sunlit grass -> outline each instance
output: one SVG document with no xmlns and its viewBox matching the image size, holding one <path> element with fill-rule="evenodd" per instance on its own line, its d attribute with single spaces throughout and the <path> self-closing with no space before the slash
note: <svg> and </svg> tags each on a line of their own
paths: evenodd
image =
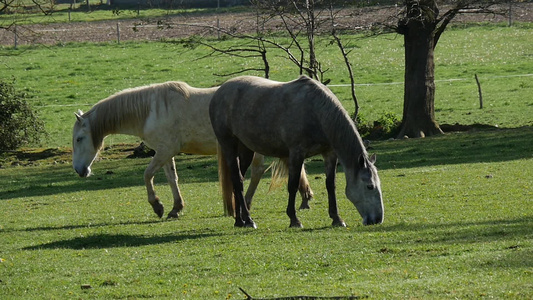
<svg viewBox="0 0 533 300">
<path fill-rule="evenodd" d="M 344 177 L 341 171 L 337 180 L 340 211 L 349 228 L 331 228 L 328 215 L 322 161 L 308 160 L 309 177 L 316 195 L 311 210 L 297 212 L 305 227 L 301 230 L 289 229 L 285 210 L 287 194 L 284 188 L 268 192 L 269 178 L 265 176 L 254 201 L 252 215 L 259 226 L 257 230 L 234 229 L 232 219 L 223 216 L 218 191 L 216 163 L 214 157 L 178 156 L 177 165 L 181 188 L 187 205 L 180 221 L 158 220 L 147 203 L 142 177 L 148 159 L 124 159 L 112 151 L 102 153 L 102 159 L 93 166 L 94 176 L 84 179 L 76 177 L 69 163 L 0 168 L 0 208 L 0 259 L 0 294 L 4 299 L 25 298 L 120 298 L 243 299 L 240 287 L 255 297 L 281 297 L 301 295 L 328 296 L 354 296 L 374 298 L 531 298 L 533 247 L 531 199 L 532 153 L 525 143 L 531 139 L 531 131 L 513 130 L 452 134 L 436 138 L 374 142 L 370 151 L 377 153 L 385 204 L 385 223 L 364 228 L 354 207 L 344 196 Z M 171 194 L 161 171 L 156 178 L 156 188 L 168 210 L 171 205 Z"/>
</svg>

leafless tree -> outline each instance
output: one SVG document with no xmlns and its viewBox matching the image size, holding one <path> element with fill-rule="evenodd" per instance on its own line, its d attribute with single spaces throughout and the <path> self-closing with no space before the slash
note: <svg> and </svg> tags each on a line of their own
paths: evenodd
<svg viewBox="0 0 533 300">
<path fill-rule="evenodd" d="M 355 82 L 348 54 L 336 29 L 335 19 L 337 14 L 331 0 L 289 0 L 285 1 L 271 0 L 252 0 L 257 16 L 257 28 L 255 34 L 245 34 L 229 29 L 209 27 L 213 30 L 218 30 L 222 33 L 243 40 L 240 46 L 226 49 L 222 49 L 200 40 L 198 42 L 213 50 L 209 55 L 221 54 L 247 58 L 254 57 L 260 57 L 263 63 L 265 78 L 269 77 L 270 66 L 268 60 L 268 50 L 274 48 L 284 52 L 288 60 L 298 68 L 300 74 L 305 74 L 326 84 L 329 83 L 329 79 L 325 79 L 324 74 L 328 71 L 323 69 L 319 59 L 316 54 L 316 47 L 315 40 L 318 34 L 326 34 L 332 37 L 342 54 L 352 85 L 352 98 L 355 104 L 355 116 L 357 116 L 359 107 L 355 92 Z M 265 29 L 267 22 L 277 22 L 277 28 L 288 35 L 288 39 L 284 43 L 270 35 Z M 242 69 L 226 75 L 232 75 L 258 69 Z"/>
</svg>

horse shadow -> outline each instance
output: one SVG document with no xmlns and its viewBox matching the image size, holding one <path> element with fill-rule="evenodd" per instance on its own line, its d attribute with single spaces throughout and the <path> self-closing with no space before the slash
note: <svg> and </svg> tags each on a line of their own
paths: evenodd
<svg viewBox="0 0 533 300">
<path fill-rule="evenodd" d="M 134 187 L 144 187 L 143 175 L 150 159 L 119 159 L 121 160 L 99 162 L 94 166 L 95 174 L 87 178 L 79 178 L 69 164 L 55 165 L 37 173 L 31 168 L 22 168 L 20 173 L 16 173 L 10 180 L 25 182 L 22 187 L 8 189 L 0 192 L 0 200 L 6 200 L 22 196 L 26 197 L 43 196 L 84 191 L 92 191 L 105 190 L 111 188 Z M 177 155 L 176 161 L 181 183 L 208 182 L 216 182 L 218 178 L 216 158 L 212 156 L 196 157 L 192 160 L 190 155 Z M 157 185 L 161 184 L 161 188 L 168 188 L 167 180 L 162 170 L 156 174 L 154 180 Z"/>
<path fill-rule="evenodd" d="M 453 244 L 462 243 L 467 244 L 475 242 L 484 242 L 509 240 L 508 241 L 524 240 L 531 236 L 531 230 L 533 222 L 529 216 L 525 216 L 512 219 L 501 219 L 442 223 L 413 223 L 397 222 L 389 225 L 383 224 L 376 226 L 366 226 L 357 228 L 357 232 L 383 232 L 387 233 L 396 232 L 417 232 L 416 236 L 420 236 L 419 232 L 427 232 L 429 233 L 419 240 L 415 240 L 416 243 L 441 244 Z"/>
<path fill-rule="evenodd" d="M 64 249 L 80 250 L 87 249 L 103 249 L 129 247 L 135 247 L 160 244 L 173 243 L 178 243 L 189 240 L 195 240 L 219 236 L 222 234 L 216 233 L 200 233 L 191 231 L 177 234 L 155 235 L 141 235 L 119 234 L 110 234 L 104 233 L 78 237 L 22 248 L 22 250 Z"/>
<path fill-rule="evenodd" d="M 96 228 L 121 225 L 119 226 L 128 225 L 148 225 L 152 224 L 161 223 L 161 220 L 152 220 L 148 221 L 126 221 L 114 224 L 107 223 L 93 224 L 66 225 L 64 226 L 41 226 L 28 228 L 16 229 L 7 229 L 1 230 L 4 232 L 30 232 L 43 231 L 66 230 L 70 230 L 92 228 Z"/>
</svg>

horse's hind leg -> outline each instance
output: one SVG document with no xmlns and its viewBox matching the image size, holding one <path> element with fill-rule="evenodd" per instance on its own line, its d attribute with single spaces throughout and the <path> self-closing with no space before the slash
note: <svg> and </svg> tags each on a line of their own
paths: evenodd
<svg viewBox="0 0 533 300">
<path fill-rule="evenodd" d="M 155 213 L 161 218 L 164 212 L 164 208 L 158 197 L 156 195 L 153 182 L 153 178 L 156 171 L 160 169 L 165 163 L 159 157 L 156 152 L 156 154 L 149 164 L 147 168 L 144 173 L 144 179 L 147 191 L 148 201 L 152 207 Z"/>
<path fill-rule="evenodd" d="M 179 189 L 178 182 L 178 177 L 176 171 L 175 162 L 173 157 L 169 162 L 164 165 L 164 169 L 167 179 L 172 191 L 173 195 L 174 203 L 173 208 L 166 218 L 178 218 L 178 214 L 184 207 L 184 203 Z"/>
<path fill-rule="evenodd" d="M 264 155 L 257 153 L 255 153 L 251 165 L 251 177 L 250 181 L 245 197 L 245 199 L 249 209 L 251 208 L 252 200 L 260 180 L 265 171 L 264 162 Z"/>
<path fill-rule="evenodd" d="M 297 191 L 299 186 L 301 173 L 302 168 L 304 159 L 301 157 L 294 155 L 289 159 L 288 167 L 289 165 L 289 171 L 288 186 L 289 198 L 286 212 L 290 219 L 290 227 L 302 228 L 303 226 L 297 217 L 296 214 L 295 200 Z"/>
<path fill-rule="evenodd" d="M 248 227 L 257 228 L 253 220 L 252 220 L 243 195 L 243 183 L 244 179 L 242 170 L 246 171 L 253 157 L 253 152 L 247 149 L 244 153 L 240 154 L 235 147 L 228 148 L 221 144 L 222 150 L 223 152 L 230 171 L 235 199 L 236 211 L 235 227 Z"/>
<path fill-rule="evenodd" d="M 314 194 L 310 187 L 306 172 L 305 167 L 303 164 L 302 166 L 301 172 L 300 176 L 299 187 L 298 187 L 302 200 L 300 207 L 300 209 L 310 209 L 309 202 L 313 198 Z"/>
</svg>

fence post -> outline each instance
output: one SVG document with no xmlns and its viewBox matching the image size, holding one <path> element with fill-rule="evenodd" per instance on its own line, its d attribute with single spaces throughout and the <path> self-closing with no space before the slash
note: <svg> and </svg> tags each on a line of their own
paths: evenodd
<svg viewBox="0 0 533 300">
<path fill-rule="evenodd" d="M 120 30 L 119 23 L 118 21 L 116 25 L 117 39 L 117 43 L 120 44 Z"/>
<path fill-rule="evenodd" d="M 481 87 L 477 74 L 475 74 L 475 79 L 478 87 L 479 101 L 480 105 L 480 109 L 483 109 L 483 104 L 482 91 Z"/>
<path fill-rule="evenodd" d="M 217 7 L 216 12 L 217 18 L 216 22 L 217 20 L 217 38 L 220 39 L 220 21 L 219 16 L 220 0 L 217 0 Z"/>
<path fill-rule="evenodd" d="M 509 0 L 509 7 L 508 22 L 508 26 L 511 27 L 512 25 L 512 0 Z"/>
<path fill-rule="evenodd" d="M 17 49 L 18 45 L 17 29 L 17 24 L 15 24 L 14 27 L 14 49 Z"/>
</svg>

